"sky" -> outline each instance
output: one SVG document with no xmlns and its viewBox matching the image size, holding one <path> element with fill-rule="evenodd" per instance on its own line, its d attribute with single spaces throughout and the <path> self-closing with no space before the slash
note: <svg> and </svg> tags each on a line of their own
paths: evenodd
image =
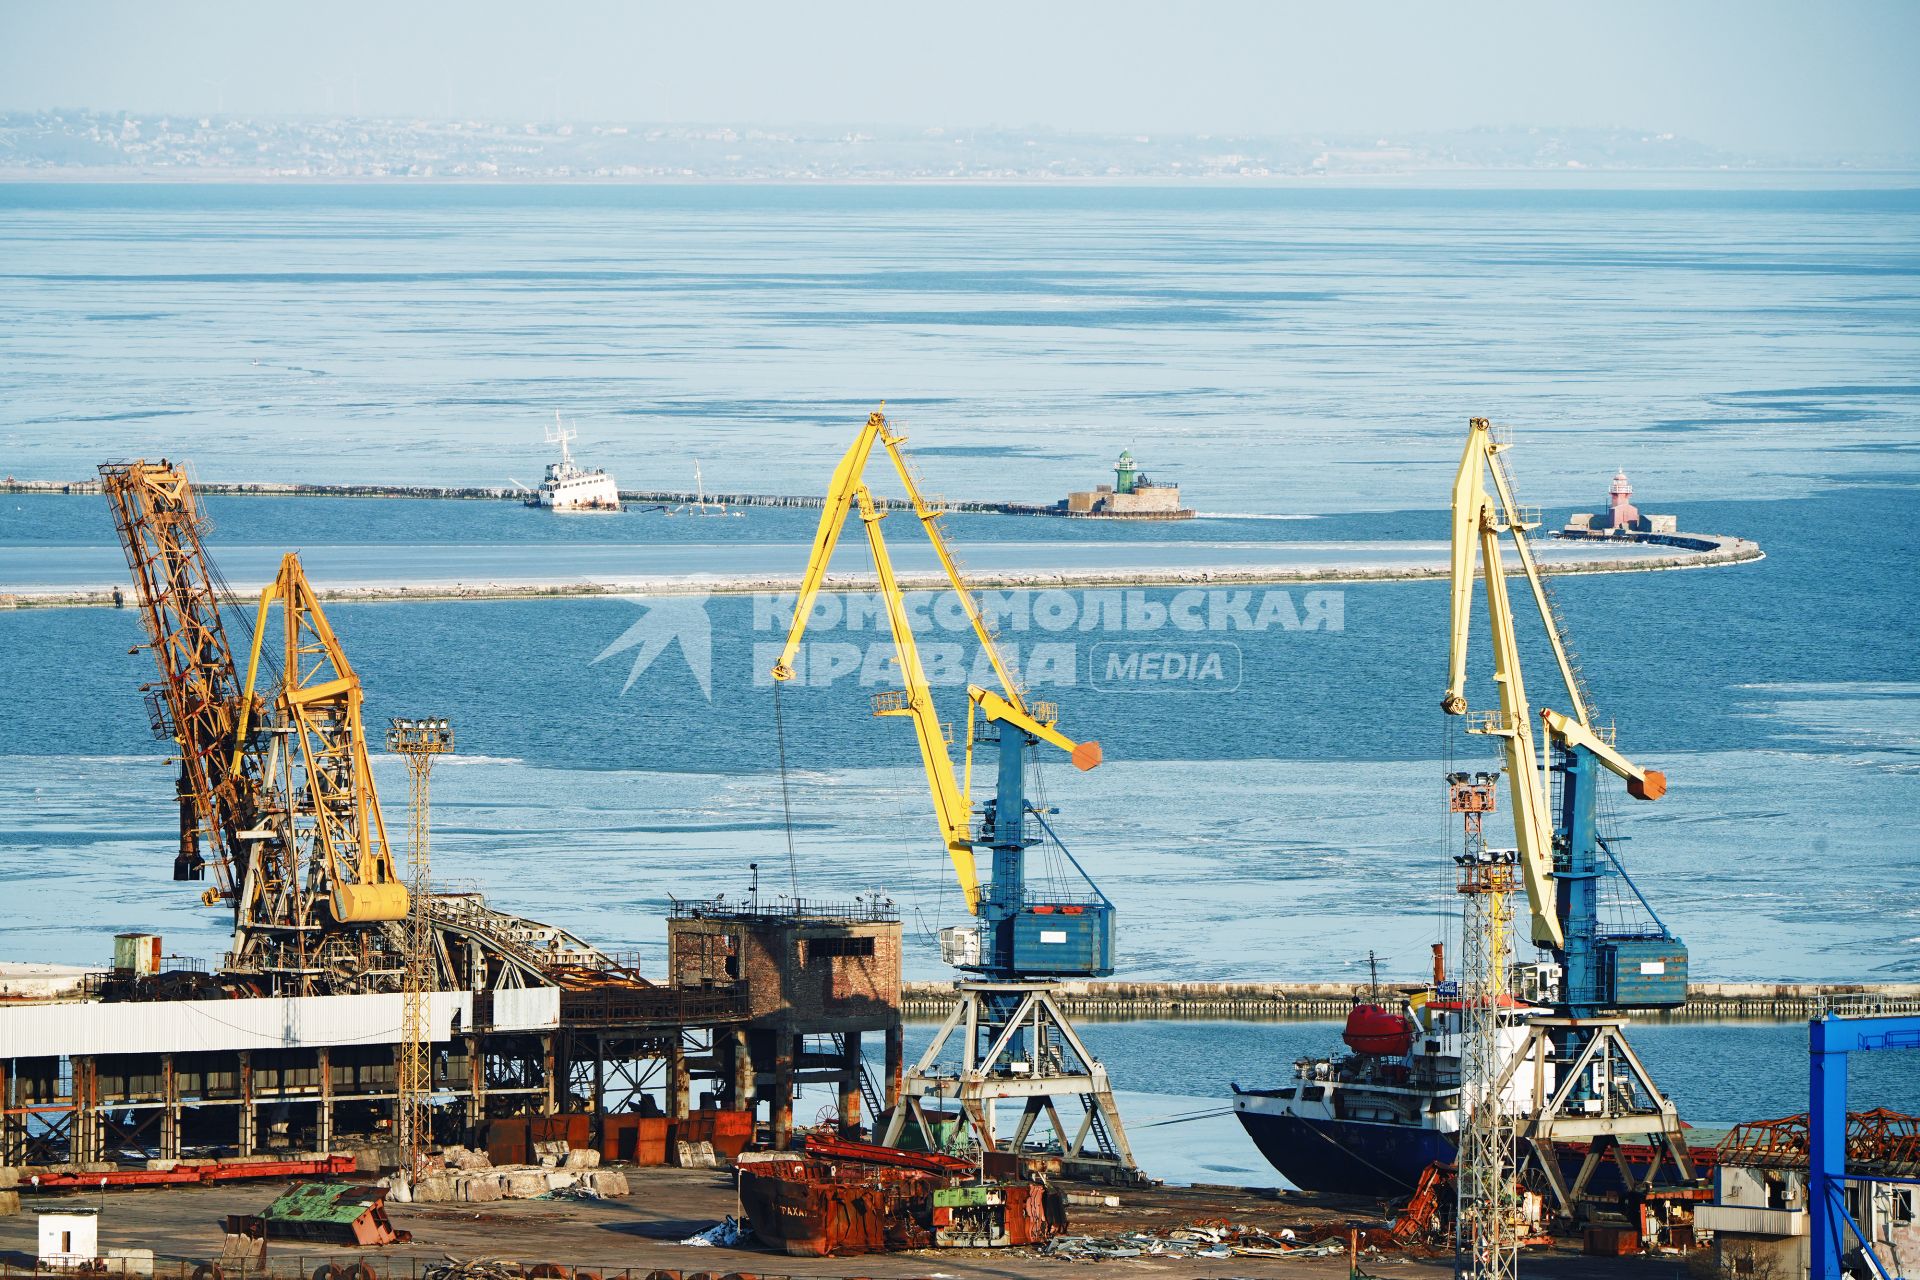
<svg viewBox="0 0 1920 1280">
<path fill-rule="evenodd" d="M 1053 128 L 1069 132 L 1388 135 L 1492 126 L 1631 127 L 1758 155 L 1838 157 L 1920 151 L 1920 1 L 1806 3 L 1802 0 L 1453 3 L 1074 0 L 964 3 L 540 3 L 506 0 L 302 4 L 93 0 L 15 0 L 0 4 L 0 111 L 71 107 L 194 114 L 386 116 L 494 120 Z"/>
</svg>

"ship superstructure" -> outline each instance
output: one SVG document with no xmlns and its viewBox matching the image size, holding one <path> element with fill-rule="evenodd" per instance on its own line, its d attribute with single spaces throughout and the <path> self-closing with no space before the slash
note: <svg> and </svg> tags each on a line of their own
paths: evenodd
<svg viewBox="0 0 1920 1280">
<path fill-rule="evenodd" d="M 1371 1196 L 1404 1195 L 1416 1187 L 1428 1163 L 1453 1161 L 1460 1123 L 1463 1006 L 1450 982 L 1402 995 L 1392 1002 L 1364 1002 L 1350 1011 L 1342 1038 L 1348 1052 L 1299 1058 L 1291 1082 L 1273 1088 L 1233 1089 L 1235 1115 L 1264 1157 L 1290 1182 L 1305 1189 Z M 1511 1056 L 1527 1044 L 1527 1020 L 1548 1010 L 1514 1001 L 1500 1030 L 1501 1047 Z M 1507 1086 L 1507 1103 L 1517 1110 L 1530 1106 L 1534 1081 L 1530 1072 L 1518 1072 Z M 1553 1087 L 1552 1066 L 1547 1063 L 1546 1087 Z"/>
<path fill-rule="evenodd" d="M 548 464 L 542 484 L 526 501 L 526 505 L 544 508 L 559 512 L 618 512 L 621 507 L 616 481 L 604 469 L 580 467 L 571 456 L 570 445 L 578 436 L 577 430 L 563 424 L 556 410 L 555 425 L 546 434 L 546 443 L 560 446 L 560 460 Z"/>
</svg>

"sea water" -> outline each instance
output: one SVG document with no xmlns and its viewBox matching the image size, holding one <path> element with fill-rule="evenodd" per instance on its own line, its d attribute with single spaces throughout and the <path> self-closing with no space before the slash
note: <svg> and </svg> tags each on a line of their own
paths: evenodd
<svg viewBox="0 0 1920 1280">
<path fill-rule="evenodd" d="M 964 560 L 1202 564 L 1265 556 L 1436 554 L 1467 416 L 1513 422 L 1520 495 L 1558 520 L 1599 506 L 1616 467 L 1630 472 L 1641 507 L 1762 544 L 1765 561 L 1721 569 L 1560 579 L 1555 587 L 1600 711 L 1629 755 L 1672 779 L 1665 800 L 1612 804 L 1626 864 L 1703 979 L 1920 980 L 1920 860 L 1911 840 L 1920 716 L 1911 616 L 1920 587 L 1914 516 L 1920 356 L 1920 201 L 1912 193 L 810 189 L 32 187 L 0 190 L 0 475 L 79 479 L 108 458 L 180 457 L 204 479 L 481 484 L 536 480 L 554 408 L 578 422 L 578 453 L 633 488 L 690 488 L 696 457 L 709 489 L 815 493 L 866 413 L 885 396 L 931 486 L 951 496 L 1045 501 L 1104 480 L 1123 445 L 1209 518 L 1159 526 L 968 516 L 947 521 Z M 638 669 L 622 637 L 653 608 L 644 598 L 338 605 L 328 610 L 380 716 L 434 713 L 456 720 L 462 751 L 435 772 L 436 871 L 601 943 L 662 956 L 667 898 L 743 893 L 755 862 L 765 889 L 829 898 L 880 887 L 902 906 L 913 978 L 941 974 L 930 933 L 960 913 L 907 731 L 867 713 L 888 645 L 872 614 L 821 622 L 812 638 L 862 654 L 859 671 L 774 691 L 764 672 L 786 631 L 777 600 L 698 600 L 707 649 L 688 631 Z M 1442 772 L 1491 765 L 1485 744 L 1438 714 L 1447 657 L 1444 583 L 1294 587 L 1272 626 L 1132 634 L 1108 595 L 1006 629 L 1022 657 L 1065 644 L 1035 691 L 1060 703 L 1064 730 L 1103 742 L 1108 763 L 1090 775 L 1042 764 L 1052 824 L 1119 909 L 1121 977 L 1197 979 L 1359 977 L 1372 950 L 1393 975 L 1415 975 L 1452 926 Z M 0 926 L 0 957 L 98 963 L 114 930 L 155 929 L 180 951 L 217 956 L 220 920 L 169 878 L 174 826 L 170 778 L 137 694 L 154 673 L 129 610 L 0 611 L 0 874 L 15 890 Z M 211 546 L 253 577 L 296 549 L 334 582 L 559 564 L 796 574 L 816 512 L 751 509 L 738 521 L 639 514 L 562 519 L 509 504 L 210 498 Z M 1794 1109 L 1803 1034 L 1652 1026 L 1640 1033 L 1696 1113 L 1725 1120 Z M 1148 1051 L 1111 1050 L 1123 1087 L 1199 1096 L 1284 1075 L 1302 1029 L 1152 1024 Z M 0 589 L 112 580 L 118 555 L 101 498 L 0 496 Z M 1103 643 L 1219 645 L 1235 679 L 1114 688 L 1097 663 Z M 955 648 L 941 692 L 956 720 L 974 657 L 932 602 L 923 644 Z M 1533 635 L 1527 639 L 1534 700 L 1564 702 Z M 384 756 L 375 769 L 393 806 L 404 774 Z M 884 527 L 903 548 L 918 532 L 899 515 Z M 1179 593 L 1154 588 L 1140 604 L 1170 611 Z M 1475 704 L 1492 698 L 1476 646 Z"/>
</svg>

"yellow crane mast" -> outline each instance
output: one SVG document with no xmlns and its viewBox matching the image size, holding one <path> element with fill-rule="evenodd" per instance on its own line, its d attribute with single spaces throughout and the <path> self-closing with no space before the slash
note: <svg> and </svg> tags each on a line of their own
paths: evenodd
<svg viewBox="0 0 1920 1280">
<path fill-rule="evenodd" d="M 346 924 L 402 920 L 408 916 L 408 894 L 396 871 L 369 762 L 363 714 L 363 689 L 327 620 L 297 555 L 287 554 L 274 581 L 263 590 L 257 606 L 239 730 L 245 736 L 270 609 L 280 606 L 284 639 L 280 688 L 273 703 L 282 794 L 297 798 L 287 814 L 295 838 L 289 846 L 306 854 L 286 869 L 314 897 L 325 902 L 334 922 Z M 290 883 L 261 884 L 261 892 L 288 892 Z"/>
</svg>

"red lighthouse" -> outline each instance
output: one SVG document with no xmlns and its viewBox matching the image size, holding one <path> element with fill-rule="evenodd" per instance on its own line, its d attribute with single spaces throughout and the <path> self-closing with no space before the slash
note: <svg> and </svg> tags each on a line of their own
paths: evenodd
<svg viewBox="0 0 1920 1280">
<path fill-rule="evenodd" d="M 1603 526 L 1610 530 L 1635 529 L 1640 527 L 1641 515 L 1631 501 L 1632 487 L 1623 470 L 1615 472 L 1608 496 L 1608 509 Z"/>
</svg>

